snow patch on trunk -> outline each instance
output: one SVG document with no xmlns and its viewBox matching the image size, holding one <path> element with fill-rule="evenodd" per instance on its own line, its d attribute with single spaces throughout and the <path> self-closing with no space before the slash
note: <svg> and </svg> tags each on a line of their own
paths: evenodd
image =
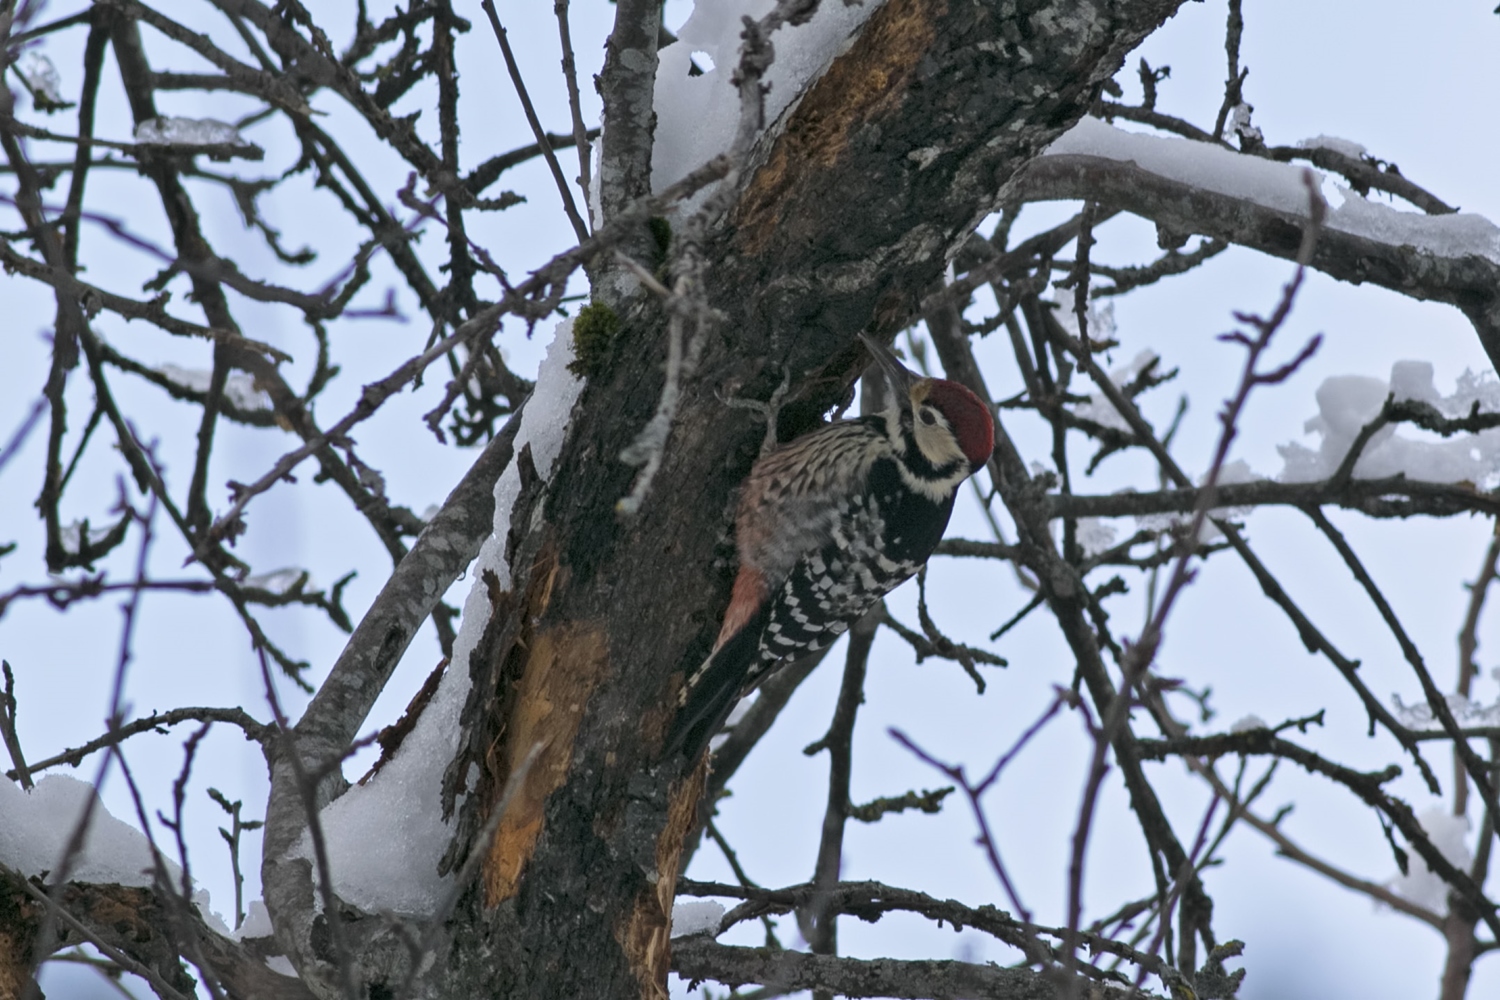
<svg viewBox="0 0 1500 1000">
<path fill-rule="evenodd" d="M 678 32 L 679 41 L 660 50 L 654 102 L 657 119 L 652 167 L 652 186 L 658 193 L 730 147 L 738 127 L 740 98 L 732 79 L 740 60 L 742 17 L 762 18 L 774 8 L 774 0 L 699 0 Z M 776 55 L 763 81 L 770 89 L 765 96 L 765 122 L 773 123 L 850 42 L 857 30 L 880 5 L 880 0 L 849 4 L 835 0 L 825 0 L 809 23 L 782 27 L 770 37 Z M 703 75 L 689 76 L 695 62 Z"/>
<path fill-rule="evenodd" d="M 513 508 L 520 491 L 519 468 L 513 459 L 496 484 L 494 529 L 470 570 L 472 583 L 449 667 L 425 710 L 395 756 L 365 785 L 353 787 L 322 811 L 321 820 L 327 843 L 334 891 L 343 899 L 367 912 L 391 911 L 419 916 L 433 912 L 452 880 L 438 877 L 437 866 L 451 835 L 451 827 L 441 819 L 440 789 L 442 774 L 456 753 L 461 729 L 459 718 L 470 688 L 469 661 L 489 619 L 490 605 L 483 577 L 487 571 L 495 574 L 503 591 L 513 584 L 504 553 Z M 563 444 L 572 410 L 584 383 L 566 369 L 573 358 L 572 319 L 559 323 L 522 417 L 514 446 L 516 455 L 529 443 L 538 475 L 549 477 Z M 310 834 L 305 833 L 290 856 L 314 859 Z"/>
</svg>

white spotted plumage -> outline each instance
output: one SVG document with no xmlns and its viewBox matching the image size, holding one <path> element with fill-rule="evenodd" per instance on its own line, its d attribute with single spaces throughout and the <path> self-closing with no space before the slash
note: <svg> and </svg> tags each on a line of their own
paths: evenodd
<svg viewBox="0 0 1500 1000">
<path fill-rule="evenodd" d="M 668 745 L 698 754 L 736 701 L 781 662 L 826 647 L 892 589 L 917 572 L 943 535 L 958 486 L 988 459 L 993 441 L 993 419 L 978 398 L 957 383 L 919 378 L 902 367 L 886 349 L 865 338 L 891 384 L 896 404 L 882 413 L 827 425 L 760 457 L 743 486 L 735 523 L 739 570 L 712 654 L 685 679 Z"/>
</svg>

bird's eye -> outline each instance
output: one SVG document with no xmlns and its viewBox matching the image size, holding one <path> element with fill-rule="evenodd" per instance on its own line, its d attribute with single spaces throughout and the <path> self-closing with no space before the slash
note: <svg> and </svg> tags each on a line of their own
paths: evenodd
<svg viewBox="0 0 1500 1000">
<path fill-rule="evenodd" d="M 936 417 L 934 413 L 930 408 L 925 407 L 920 410 L 920 417 L 923 423 L 927 425 L 932 425 L 936 423 Z"/>
</svg>

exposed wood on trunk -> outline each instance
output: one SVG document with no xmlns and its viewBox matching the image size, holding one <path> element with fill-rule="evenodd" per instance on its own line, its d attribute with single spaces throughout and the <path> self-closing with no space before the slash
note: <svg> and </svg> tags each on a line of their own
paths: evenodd
<svg viewBox="0 0 1500 1000">
<path fill-rule="evenodd" d="M 946 12 L 945 0 L 891 0 L 870 17 L 857 46 L 838 57 L 795 107 L 761 169 L 754 174 L 734 213 L 740 242 L 747 253 L 759 253 L 790 212 L 806 201 L 805 192 L 814 185 L 814 174 L 833 170 L 846 152 L 855 129 L 892 110 L 900 102 L 918 63 L 933 42 L 936 16 Z"/>
<path fill-rule="evenodd" d="M 543 811 L 547 797 L 565 782 L 582 714 L 593 688 L 606 667 L 606 645 L 602 629 L 583 626 L 564 626 L 533 637 L 525 671 L 517 686 L 516 710 L 509 719 L 501 770 L 507 776 L 534 745 L 542 748 L 514 803 L 502 822 L 490 852 L 485 883 L 488 904 L 493 905 L 515 894 L 523 867 L 542 831 Z"/>
<path fill-rule="evenodd" d="M 665 824 L 656 842 L 656 881 L 639 893 L 617 937 L 637 976 L 642 1000 L 666 1000 L 665 984 L 670 967 L 670 918 L 686 835 L 691 826 L 706 783 L 709 760 L 705 757 L 697 768 L 673 786 Z"/>
</svg>

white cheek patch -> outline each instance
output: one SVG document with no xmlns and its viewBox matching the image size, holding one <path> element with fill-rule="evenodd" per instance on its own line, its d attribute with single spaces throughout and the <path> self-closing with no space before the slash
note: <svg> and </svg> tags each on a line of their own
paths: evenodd
<svg viewBox="0 0 1500 1000">
<path fill-rule="evenodd" d="M 955 436 L 945 421 L 939 418 L 939 422 L 931 426 L 919 422 L 913 429 L 917 445 L 925 458 L 935 467 L 943 467 L 956 462 L 967 467 L 967 458 L 960 447 Z"/>
</svg>

